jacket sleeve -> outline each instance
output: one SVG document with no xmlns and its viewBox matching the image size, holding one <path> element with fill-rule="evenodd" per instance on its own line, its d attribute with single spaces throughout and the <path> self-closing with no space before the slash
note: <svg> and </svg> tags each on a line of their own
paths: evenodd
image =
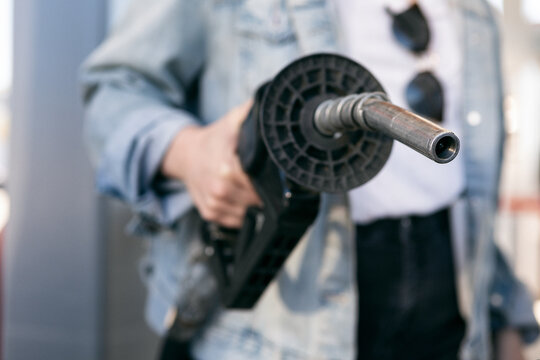
<svg viewBox="0 0 540 360">
<path fill-rule="evenodd" d="M 174 136 L 186 126 L 199 123 L 197 118 L 186 110 L 189 94 L 203 66 L 204 56 L 204 29 L 202 11 L 199 1 L 172 0 L 157 0 L 150 2 L 143 0 L 135 0 L 122 22 L 115 28 L 107 39 L 87 60 L 82 67 L 83 98 L 86 114 L 85 135 L 90 151 L 91 159 L 96 168 L 96 183 L 99 191 L 123 200 L 144 217 L 165 225 L 170 225 L 191 207 L 191 200 L 180 182 L 164 178 L 159 172 L 161 160 Z"/>
</svg>

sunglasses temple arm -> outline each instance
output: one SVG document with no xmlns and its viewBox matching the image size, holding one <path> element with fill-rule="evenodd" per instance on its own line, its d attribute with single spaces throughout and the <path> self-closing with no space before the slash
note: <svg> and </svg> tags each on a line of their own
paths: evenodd
<svg viewBox="0 0 540 360">
<path fill-rule="evenodd" d="M 325 101 L 318 106 L 315 112 L 314 119 L 315 127 L 324 135 L 329 136 L 348 131 L 362 130 L 380 132 L 404 144 L 425 156 L 438 163 L 448 163 L 458 155 L 460 144 L 458 137 L 452 132 L 422 117 L 389 102 L 384 93 L 363 93 Z"/>
</svg>

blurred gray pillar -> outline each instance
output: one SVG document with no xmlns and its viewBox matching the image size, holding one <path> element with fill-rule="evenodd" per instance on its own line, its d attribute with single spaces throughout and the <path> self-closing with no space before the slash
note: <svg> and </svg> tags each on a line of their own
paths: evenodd
<svg viewBox="0 0 540 360">
<path fill-rule="evenodd" d="M 4 359 L 101 359 L 103 351 L 103 282 L 104 246 L 100 230 L 100 204 L 95 195 L 91 171 L 82 142 L 82 117 L 77 80 L 77 73 L 80 63 L 102 38 L 105 27 L 105 0 L 78 1 L 68 0 L 14 0 L 14 78 L 9 189 L 12 206 L 4 257 L 5 283 L 4 331 L 3 348 Z"/>
</svg>

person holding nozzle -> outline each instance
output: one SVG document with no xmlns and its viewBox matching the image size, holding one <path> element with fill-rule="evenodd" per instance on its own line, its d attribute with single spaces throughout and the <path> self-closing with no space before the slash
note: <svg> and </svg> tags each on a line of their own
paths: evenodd
<svg viewBox="0 0 540 360">
<path fill-rule="evenodd" d="M 501 106 L 502 95 L 498 35 L 492 9 L 484 0 L 391 0 L 379 1 L 325 0 L 134 0 L 127 14 L 81 68 L 86 110 L 86 133 L 100 191 L 128 203 L 136 215 L 134 231 L 150 243 L 143 274 L 149 289 L 146 314 L 149 325 L 165 339 L 161 359 L 475 359 L 522 359 L 521 345 L 532 341 L 539 335 L 528 294 L 509 267 L 493 239 L 504 134 Z M 255 90 L 290 62 L 303 55 L 326 51 L 350 57 L 370 70 L 382 84 L 392 102 L 451 129 L 461 138 L 461 154 L 448 165 L 436 164 L 396 142 L 386 166 L 372 181 L 346 194 L 324 194 L 317 219 L 253 309 L 248 311 L 224 310 L 219 304 L 215 280 L 208 266 L 200 232 L 202 219 L 231 228 L 241 227 L 248 206 L 265 206 L 241 167 L 236 152 L 239 130 L 250 109 Z"/>
</svg>

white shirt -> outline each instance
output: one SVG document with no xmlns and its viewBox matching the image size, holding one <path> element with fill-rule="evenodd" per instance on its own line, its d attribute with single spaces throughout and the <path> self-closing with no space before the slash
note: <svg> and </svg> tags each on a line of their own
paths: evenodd
<svg viewBox="0 0 540 360">
<path fill-rule="evenodd" d="M 410 6 L 412 2 L 405 0 L 334 0 L 345 37 L 346 54 L 370 70 L 383 86 L 394 104 L 406 108 L 405 90 L 408 83 L 417 73 L 427 70 L 432 71 L 441 83 L 444 90 L 444 121 L 442 126 L 453 131 L 459 138 L 461 133 L 460 107 L 462 51 L 459 42 L 459 35 L 456 19 L 457 15 L 450 1 L 419 0 L 418 3 L 427 19 L 431 34 L 431 39 L 427 51 L 422 56 L 418 57 L 398 43 L 391 30 L 392 18 L 385 10 L 385 6 L 390 6 L 396 12 L 401 12 Z M 350 192 L 352 219 L 358 223 L 366 223 L 380 218 L 429 214 L 452 203 L 461 193 L 465 185 L 463 156 L 459 155 L 449 164 L 437 164 L 395 140 L 390 158 L 380 173 L 368 183 Z"/>
</svg>

